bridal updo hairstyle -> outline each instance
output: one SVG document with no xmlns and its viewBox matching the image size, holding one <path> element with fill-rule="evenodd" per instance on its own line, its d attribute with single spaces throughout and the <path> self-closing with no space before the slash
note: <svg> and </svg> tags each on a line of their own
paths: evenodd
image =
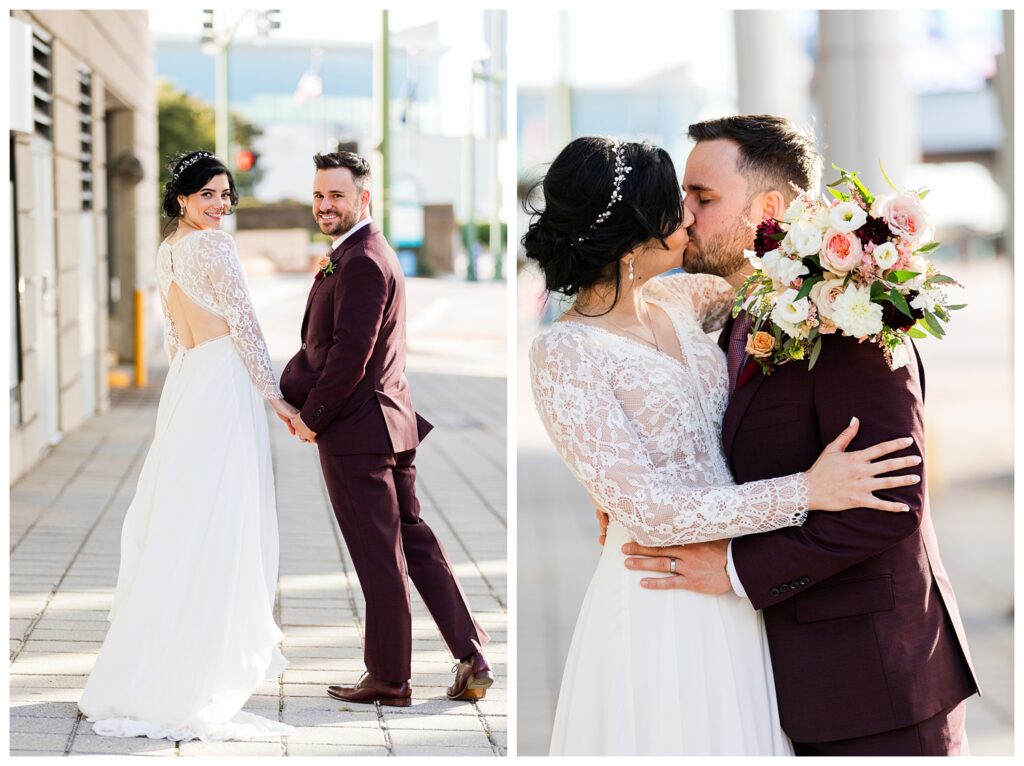
<svg viewBox="0 0 1024 766">
<path fill-rule="evenodd" d="M 525 209 L 533 218 L 521 242 L 527 257 L 534 260 L 543 271 L 547 289 L 571 296 L 594 285 L 614 282 L 616 302 L 621 291 L 619 261 L 628 252 L 650 240 L 656 240 L 665 247 L 665 241 L 682 223 L 681 190 L 672 161 L 665 150 L 646 143 L 625 142 L 621 144 L 625 164 L 631 168 L 619 188 L 620 199 L 607 207 L 615 186 L 616 141 L 601 137 L 581 137 L 568 144 L 551 163 L 545 176 L 533 185 L 526 197 Z M 533 200 L 538 189 L 543 193 L 543 207 L 539 208 Z M 608 215 L 598 224 L 594 224 L 607 209 Z"/>
<path fill-rule="evenodd" d="M 172 221 L 176 220 L 180 213 L 179 195 L 190 195 L 202 189 L 208 181 L 216 175 L 225 174 L 229 184 L 231 208 L 226 214 L 231 214 L 238 205 L 239 197 L 232 174 L 220 159 L 207 151 L 196 151 L 180 155 L 171 161 L 168 166 L 172 175 L 164 190 L 162 205 L 162 212 Z"/>
</svg>

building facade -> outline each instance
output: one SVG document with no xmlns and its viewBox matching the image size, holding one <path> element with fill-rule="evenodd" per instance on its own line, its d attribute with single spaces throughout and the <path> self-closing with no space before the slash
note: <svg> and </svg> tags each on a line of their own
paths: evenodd
<svg viewBox="0 0 1024 766">
<path fill-rule="evenodd" d="M 140 352 L 153 347 L 156 324 L 149 320 L 155 295 L 153 258 L 158 244 L 157 178 L 157 120 L 152 48 L 146 11 L 26 11 L 10 11 L 10 159 L 11 265 L 10 367 L 11 482 L 27 471 L 63 435 L 109 405 L 109 371 L 119 365 L 132 364 Z"/>
</svg>

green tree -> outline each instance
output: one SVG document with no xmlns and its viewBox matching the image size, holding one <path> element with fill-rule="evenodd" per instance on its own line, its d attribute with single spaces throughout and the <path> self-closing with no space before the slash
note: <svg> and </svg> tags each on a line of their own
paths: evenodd
<svg viewBox="0 0 1024 766">
<path fill-rule="evenodd" d="M 168 166 L 173 158 L 183 153 L 203 149 L 213 152 L 215 144 L 215 126 L 214 109 L 212 105 L 177 88 L 168 81 L 160 80 L 157 87 L 158 105 L 158 148 L 160 159 L 160 193 L 170 179 L 171 170 Z M 231 113 L 231 135 L 233 144 L 251 149 L 254 141 L 262 134 L 262 130 L 239 115 Z M 247 172 L 239 172 L 235 166 L 233 152 L 231 157 L 223 158 L 233 173 L 240 195 L 250 196 L 263 173 L 259 165 Z"/>
</svg>

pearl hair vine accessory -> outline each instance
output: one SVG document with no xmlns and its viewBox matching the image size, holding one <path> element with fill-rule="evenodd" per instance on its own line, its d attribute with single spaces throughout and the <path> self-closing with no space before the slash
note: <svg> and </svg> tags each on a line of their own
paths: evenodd
<svg viewBox="0 0 1024 766">
<path fill-rule="evenodd" d="M 181 163 L 177 169 L 172 175 L 172 180 L 178 180 L 182 173 L 201 159 L 215 157 L 210 152 L 202 151 Z"/>
<path fill-rule="evenodd" d="M 604 210 L 587 230 L 588 232 L 601 224 L 610 217 L 612 208 L 616 202 L 622 200 L 621 188 L 626 176 L 631 172 L 632 167 L 625 164 L 625 145 L 621 142 L 616 140 L 613 144 L 613 150 L 615 157 L 613 187 L 609 201 Z M 577 241 L 582 242 L 586 235 L 577 237 Z"/>
</svg>

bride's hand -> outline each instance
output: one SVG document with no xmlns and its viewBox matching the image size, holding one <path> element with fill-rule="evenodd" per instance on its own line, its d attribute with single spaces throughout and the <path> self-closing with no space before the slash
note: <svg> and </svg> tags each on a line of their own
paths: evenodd
<svg viewBox="0 0 1024 766">
<path fill-rule="evenodd" d="M 270 404 L 276 415 L 288 428 L 290 433 L 294 436 L 296 432 L 292 423 L 292 418 L 300 411 L 283 399 L 271 399 Z"/>
<path fill-rule="evenodd" d="M 909 507 L 902 503 L 885 501 L 873 496 L 875 491 L 912 485 L 921 481 L 918 473 L 887 477 L 881 475 L 921 464 L 921 456 L 915 455 L 872 462 L 884 456 L 904 449 L 913 443 L 913 439 L 909 437 L 884 442 L 865 449 L 848 453 L 844 451 L 854 438 L 859 428 L 859 419 L 853 418 L 850 425 L 832 442 L 828 445 L 807 473 L 809 485 L 809 506 L 811 510 L 838 511 L 854 508 L 868 508 L 893 512 L 908 511 Z"/>
</svg>

